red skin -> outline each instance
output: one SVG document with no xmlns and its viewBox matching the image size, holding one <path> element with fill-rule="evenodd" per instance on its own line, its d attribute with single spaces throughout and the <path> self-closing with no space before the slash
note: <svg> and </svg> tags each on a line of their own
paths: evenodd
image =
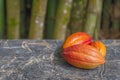
<svg viewBox="0 0 120 80">
<path fill-rule="evenodd" d="M 105 63 L 105 58 L 104 60 L 106 53 L 106 49 L 105 45 L 101 42 L 100 41 L 96 41 L 92 42 L 92 40 L 91 36 L 83 32 L 77 32 L 73 34 L 68 37 L 65 41 L 63 45 L 63 51 L 62 55 L 65 60 L 70 64 L 76 67 L 86 69 L 92 69 L 98 67 L 100 65 Z"/>
<path fill-rule="evenodd" d="M 95 68 L 100 65 L 103 64 L 104 64 L 105 61 L 103 57 L 99 51 L 99 50 L 92 46 L 84 44 L 80 45 L 78 45 L 80 44 L 76 45 L 63 49 L 63 51 L 62 55 L 65 60 L 70 64 L 74 66 L 79 68 L 90 69 Z"/>
<path fill-rule="evenodd" d="M 89 44 L 93 41 L 92 40 L 91 36 L 83 32 L 77 32 L 73 34 L 68 37 L 64 43 L 63 48 L 66 48 L 74 45 L 81 44 Z"/>
</svg>

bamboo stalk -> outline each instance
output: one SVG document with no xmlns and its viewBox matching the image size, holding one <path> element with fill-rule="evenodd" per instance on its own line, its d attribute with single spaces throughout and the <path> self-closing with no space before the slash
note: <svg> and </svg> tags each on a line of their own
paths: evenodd
<svg viewBox="0 0 120 80">
<path fill-rule="evenodd" d="M 57 4 L 57 0 L 48 0 L 47 11 L 47 18 L 46 23 L 45 34 L 45 38 L 47 38 L 51 39 L 53 34 L 53 30 L 55 22 L 55 16 Z"/>
<path fill-rule="evenodd" d="M 46 11 L 47 0 L 33 0 L 33 5 L 32 3 L 33 8 L 32 6 L 32 12 L 30 24 L 29 37 L 29 38 L 34 39 L 42 39 L 43 38 L 44 24 L 45 17 Z"/>
<path fill-rule="evenodd" d="M 112 14 L 111 15 L 112 19 L 111 22 L 112 20 L 112 24 L 111 28 L 119 30 L 119 24 L 120 12 L 119 10 L 120 6 L 120 0 L 115 0 L 112 8 Z"/>
<path fill-rule="evenodd" d="M 112 22 L 112 26 L 110 30 L 110 38 L 113 39 L 119 38 L 120 34 L 119 27 L 119 20 L 113 20 Z"/>
<path fill-rule="evenodd" d="M 97 14 L 96 2 L 98 1 L 95 0 L 89 0 L 88 6 L 88 10 L 86 18 L 85 31 L 86 32 L 88 33 L 93 37 L 96 25 L 97 15 Z"/>
<path fill-rule="evenodd" d="M 20 22 L 20 0 L 7 0 L 7 38 L 12 39 L 18 39 L 19 38 L 19 34 Z"/>
<path fill-rule="evenodd" d="M 119 38 L 120 30 L 119 31 L 120 27 L 120 22 L 119 24 L 120 20 L 119 17 L 120 19 L 120 9 L 119 11 L 120 7 L 120 0 L 115 0 L 113 4 L 112 11 L 112 16 L 111 14 L 112 20 L 111 18 L 112 25 L 110 29 L 110 38 L 114 39 Z"/>
<path fill-rule="evenodd" d="M 56 19 L 54 31 L 53 36 L 54 39 L 58 39 L 63 40 L 65 39 L 67 27 L 70 17 L 71 9 L 72 5 L 72 1 L 74 0 L 60 0 L 58 6 L 56 14 Z"/>
<path fill-rule="evenodd" d="M 30 31 L 29 33 L 30 29 L 30 25 L 31 21 L 30 23 L 31 19 L 32 7 L 33 0 L 25 0 L 25 2 L 26 6 L 25 4 L 26 10 L 26 25 L 25 23 L 26 27 L 25 25 L 26 29 L 26 38 L 29 38 L 29 35 Z"/>
<path fill-rule="evenodd" d="M 72 33 L 79 31 L 83 31 L 84 27 L 85 17 L 87 2 L 89 0 L 73 0 L 73 3 L 71 17 L 69 27 L 71 31 L 71 33 Z"/>
<path fill-rule="evenodd" d="M 26 33 L 27 29 L 26 31 L 26 21 L 27 21 L 26 17 L 26 13 L 25 0 L 20 0 L 20 10 L 21 8 L 20 12 L 21 10 L 20 15 L 20 36 L 21 38 L 25 38 L 27 36 Z"/>
<path fill-rule="evenodd" d="M 111 9 L 111 1 L 113 0 L 104 0 L 103 3 L 103 7 L 102 20 L 102 33 L 104 34 L 101 34 L 107 38 L 109 38 L 110 35 L 109 34 L 110 30 L 109 32 L 110 28 L 109 30 L 110 26 L 109 28 L 110 23 L 110 19 Z"/>
<path fill-rule="evenodd" d="M 92 36 L 93 37 L 96 25 L 97 16 L 94 12 L 94 14 L 92 13 L 91 13 L 87 14 L 86 18 L 87 16 L 85 27 L 85 32 L 86 32 Z"/>
<path fill-rule="evenodd" d="M 110 28 L 115 29 L 118 31 L 119 31 L 119 20 L 113 20 L 112 23 L 112 27 Z"/>
<path fill-rule="evenodd" d="M 4 16 L 5 13 L 4 8 L 5 10 L 4 5 L 4 0 L 0 0 L 0 39 L 2 39 L 4 34 L 5 21 L 4 18 L 5 20 L 5 14 Z"/>
<path fill-rule="evenodd" d="M 95 31 L 93 37 L 95 38 L 93 39 L 98 39 L 99 37 L 100 30 L 101 24 L 101 19 L 102 15 L 101 17 L 102 10 L 103 0 L 96 0 L 96 4 L 97 12 L 97 19 Z"/>
</svg>

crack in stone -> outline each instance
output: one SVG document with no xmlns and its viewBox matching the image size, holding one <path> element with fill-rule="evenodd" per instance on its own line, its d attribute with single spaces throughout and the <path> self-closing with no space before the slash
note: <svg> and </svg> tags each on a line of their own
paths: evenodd
<svg viewBox="0 0 120 80">
<path fill-rule="evenodd" d="M 111 54 L 106 56 L 109 58 L 105 58 L 109 60 L 105 60 L 107 64 L 101 65 L 102 66 L 98 68 L 90 71 L 85 70 L 85 75 L 83 70 L 74 69 L 69 66 L 68 66 L 63 62 L 62 62 L 61 58 L 57 52 L 59 52 L 60 48 L 59 47 L 61 46 L 62 42 L 58 41 L 51 42 L 49 41 L 28 41 L 23 41 L 22 44 L 18 41 L 19 43 L 16 42 L 16 40 L 14 45 L 13 47 L 11 41 L 2 41 L 1 44 L 1 49 L 3 49 L 3 53 L 1 50 L 0 63 L 0 80 L 4 80 L 8 79 L 13 80 L 40 80 L 42 77 L 42 80 L 53 80 L 57 79 L 64 80 L 94 80 L 101 80 L 108 79 L 109 76 L 109 74 L 112 80 L 113 78 L 117 80 L 117 79 L 119 80 L 119 76 L 120 75 L 114 76 L 118 73 L 119 75 L 119 67 L 120 62 L 119 57 L 120 55 L 116 55 L 119 54 L 119 49 L 120 43 L 115 41 L 108 41 L 107 46 L 108 46 L 108 50 L 110 50 L 112 51 L 108 54 Z M 28 50 L 30 52 L 37 47 L 37 49 L 37 51 L 41 50 L 40 54 L 38 53 L 34 54 L 35 52 L 32 53 L 28 56 L 25 55 L 27 54 L 26 50 Z M 19 51 L 24 50 L 20 48 L 24 48 L 25 50 L 21 52 L 19 52 L 23 54 L 17 54 L 16 50 Z M 114 72 L 110 72 L 112 69 L 113 69 L 113 71 Z M 118 70 L 114 69 L 114 67 L 118 69 Z M 116 63 L 114 66 L 113 63 Z M 19 42 L 21 45 L 20 47 Z M 42 48 L 40 49 L 38 49 L 38 48 Z M 16 49 L 19 48 L 21 49 Z M 110 60 L 108 59 L 111 58 Z M 13 40 L 12 42 L 14 42 Z M 112 43 L 109 43 L 110 42 Z M 113 54 L 114 53 L 116 54 Z"/>
<path fill-rule="evenodd" d="M 51 63 L 53 63 L 54 57 L 54 53 L 51 53 L 50 57 Z"/>
<path fill-rule="evenodd" d="M 106 60 L 106 62 L 120 62 L 120 60 L 108 60 L 110 61 Z"/>
<path fill-rule="evenodd" d="M 33 52 L 32 51 L 29 47 L 27 42 L 25 41 L 23 41 L 21 47 L 28 50 L 29 52 Z"/>
<path fill-rule="evenodd" d="M 103 64 L 101 67 L 100 76 L 100 80 L 103 80 L 103 73 L 105 69 L 105 66 Z"/>
<path fill-rule="evenodd" d="M 8 40 L 6 40 L 3 45 L 3 48 L 7 48 L 11 49 L 11 48 L 8 44 Z"/>
<path fill-rule="evenodd" d="M 112 40 L 114 41 L 110 44 L 106 44 L 106 46 L 120 46 L 120 43 L 117 43 L 116 40 Z"/>
</svg>

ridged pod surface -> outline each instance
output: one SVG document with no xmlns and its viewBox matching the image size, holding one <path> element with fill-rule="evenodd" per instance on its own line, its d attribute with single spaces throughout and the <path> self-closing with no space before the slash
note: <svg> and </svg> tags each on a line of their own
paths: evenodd
<svg viewBox="0 0 120 80">
<path fill-rule="evenodd" d="M 92 46 L 83 44 L 84 45 L 76 45 L 66 48 L 63 50 L 63 54 L 62 55 L 65 60 L 70 64 L 74 66 L 79 68 L 90 69 L 95 68 L 100 65 L 103 64 L 104 64 L 105 60 L 104 59 L 99 51 L 99 50 Z"/>
<path fill-rule="evenodd" d="M 91 43 L 91 45 L 98 49 L 104 58 L 106 55 L 106 46 L 100 41 L 95 41 Z"/>
<path fill-rule="evenodd" d="M 104 59 L 106 55 L 106 48 L 104 44 L 100 41 L 96 41 L 92 42 L 92 39 L 90 35 L 86 33 L 82 32 L 79 32 L 75 33 L 69 36 L 65 41 L 63 45 L 63 50 L 62 55 L 65 60 L 65 61 L 74 66 L 79 68 L 88 69 L 92 69 L 98 67 L 100 65 L 105 63 L 105 59 Z"/>
</svg>

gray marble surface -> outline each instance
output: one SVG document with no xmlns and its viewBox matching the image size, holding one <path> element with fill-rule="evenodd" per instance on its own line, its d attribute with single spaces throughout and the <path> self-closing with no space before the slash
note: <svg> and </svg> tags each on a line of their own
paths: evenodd
<svg viewBox="0 0 120 80">
<path fill-rule="evenodd" d="M 76 68 L 66 63 L 61 56 L 61 46 L 63 42 L 62 41 L 54 40 L 1 40 L 0 43 L 0 80 L 120 80 L 120 40 L 106 40 L 102 41 L 106 44 L 107 48 L 107 50 L 106 63 L 103 65 L 95 69 L 91 70 L 85 70 Z"/>
</svg>

